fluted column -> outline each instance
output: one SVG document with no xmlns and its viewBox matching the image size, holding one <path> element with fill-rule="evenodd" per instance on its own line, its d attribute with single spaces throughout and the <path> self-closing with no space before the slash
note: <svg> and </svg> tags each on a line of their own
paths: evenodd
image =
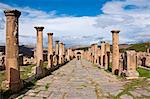
<svg viewBox="0 0 150 99">
<path fill-rule="evenodd" d="M 6 55 L 6 83 L 7 83 L 9 88 L 12 92 L 16 92 L 21 89 L 22 84 L 20 78 L 20 69 L 18 61 L 19 59 L 19 48 L 18 29 L 19 25 L 18 27 L 18 21 L 21 14 L 22 13 L 17 10 L 6 10 L 4 11 L 6 18 L 6 47 L 5 51 Z"/>
<path fill-rule="evenodd" d="M 112 73 L 118 75 L 119 71 L 119 32 L 121 31 L 117 30 L 113 30 L 111 31 L 112 35 Z"/>
</svg>

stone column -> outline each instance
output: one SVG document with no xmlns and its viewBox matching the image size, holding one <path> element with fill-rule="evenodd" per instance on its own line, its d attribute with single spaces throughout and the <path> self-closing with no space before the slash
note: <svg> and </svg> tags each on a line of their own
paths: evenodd
<svg viewBox="0 0 150 99">
<path fill-rule="evenodd" d="M 67 50 L 67 61 L 70 61 L 71 59 L 71 49 L 69 47 Z"/>
<path fill-rule="evenodd" d="M 20 69 L 18 61 L 19 59 L 19 44 L 18 35 L 19 37 L 18 32 L 18 21 L 19 17 L 21 14 L 22 13 L 16 10 L 6 10 L 4 11 L 6 18 L 6 47 L 5 51 L 6 59 L 6 84 L 9 89 L 13 92 L 16 92 L 20 90 L 22 86 L 22 83 L 20 79 Z"/>
<path fill-rule="evenodd" d="M 110 45 L 111 44 L 107 43 L 105 45 L 105 70 L 107 70 L 109 66 L 110 60 Z"/>
<path fill-rule="evenodd" d="M 37 66 L 36 69 L 36 73 L 38 76 L 42 74 L 43 72 L 42 73 L 43 59 L 43 31 L 44 27 L 34 27 L 37 31 L 37 40 L 36 53 L 36 62 Z"/>
<path fill-rule="evenodd" d="M 101 41 L 101 68 L 104 68 L 105 64 L 105 41 Z"/>
<path fill-rule="evenodd" d="M 53 64 L 53 33 L 48 33 L 48 67 L 51 68 L 52 68 Z"/>
<path fill-rule="evenodd" d="M 97 64 L 98 62 L 98 44 L 96 44 L 98 43 L 94 44 L 94 64 Z"/>
<path fill-rule="evenodd" d="M 127 51 L 125 52 L 125 56 L 127 71 L 126 73 L 127 79 L 131 79 L 138 78 L 139 74 L 136 70 L 137 66 L 136 61 L 136 52 L 133 50 L 129 50 L 131 51 Z"/>
<path fill-rule="evenodd" d="M 117 30 L 113 30 L 111 31 L 112 33 L 112 73 L 118 75 L 119 71 L 119 43 L 118 45 L 119 41 L 119 32 L 121 31 Z"/>
<path fill-rule="evenodd" d="M 92 58 L 92 62 L 94 65 L 94 44 L 91 45 Z"/>
<path fill-rule="evenodd" d="M 63 64 L 63 43 L 61 41 L 59 48 L 59 64 Z"/>
<path fill-rule="evenodd" d="M 89 49 L 90 58 L 90 62 L 92 62 L 92 45 Z"/>
<path fill-rule="evenodd" d="M 63 56 L 63 65 L 65 62 L 65 44 L 63 44 L 63 50 L 62 48 Z"/>
<path fill-rule="evenodd" d="M 102 64 L 101 63 L 101 50 L 102 49 L 98 48 L 98 65 Z"/>
<path fill-rule="evenodd" d="M 59 41 L 57 41 L 59 40 L 55 41 L 55 53 L 56 57 L 55 60 L 57 66 L 59 63 Z"/>
</svg>

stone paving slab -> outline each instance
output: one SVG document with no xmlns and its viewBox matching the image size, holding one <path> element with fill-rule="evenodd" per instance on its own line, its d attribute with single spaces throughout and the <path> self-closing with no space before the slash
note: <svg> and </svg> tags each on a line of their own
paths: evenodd
<svg viewBox="0 0 150 99">
<path fill-rule="evenodd" d="M 112 99 L 112 96 L 115 96 L 119 94 L 124 89 L 124 85 L 127 83 L 120 80 L 118 80 L 116 76 L 111 74 L 112 73 L 107 73 L 107 72 L 96 67 L 91 63 L 85 60 L 78 60 L 74 59 L 65 65 L 61 67 L 57 70 L 52 73 L 53 74 L 37 81 L 35 88 L 33 89 L 28 90 L 26 93 L 21 95 L 23 98 L 24 99 L 44 99 L 42 98 L 49 99 Z M 138 90 L 130 92 L 134 95 L 140 96 L 143 95 L 142 91 L 143 90 Z M 129 95 L 126 94 L 121 96 L 121 99 L 131 99 L 133 98 Z M 145 94 L 144 95 L 149 96 L 149 92 L 147 91 L 143 93 Z M 137 94 L 141 94 L 142 95 L 137 95 Z"/>
</svg>

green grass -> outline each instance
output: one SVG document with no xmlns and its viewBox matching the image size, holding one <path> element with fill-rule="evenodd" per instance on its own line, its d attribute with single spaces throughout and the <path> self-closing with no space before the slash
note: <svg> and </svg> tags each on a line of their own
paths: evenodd
<svg viewBox="0 0 150 99">
<path fill-rule="evenodd" d="M 32 69 L 32 67 L 36 66 L 34 65 L 30 65 L 26 66 L 21 66 L 20 69 L 24 71 L 20 72 L 20 75 L 21 79 L 26 79 L 31 76 L 33 75 L 31 75 Z"/>
<path fill-rule="evenodd" d="M 111 72 L 112 72 L 112 62 L 109 63 L 108 71 Z"/>
<path fill-rule="evenodd" d="M 129 92 L 135 90 L 137 88 L 148 87 L 149 86 L 147 78 L 143 78 L 145 79 L 138 79 L 134 80 L 131 82 L 124 85 L 124 88 L 122 92 L 121 92 L 116 96 L 114 96 L 114 99 L 120 99 L 121 96 L 126 94 L 132 96 L 134 99 L 135 97 Z"/>
<path fill-rule="evenodd" d="M 30 65 L 26 66 L 21 66 L 20 68 L 25 71 L 21 72 L 21 79 L 26 79 L 31 76 L 33 75 L 30 75 L 32 71 L 32 67 L 37 66 L 35 65 Z M 45 63 L 44 61 L 43 67 L 45 67 L 46 68 L 48 64 L 47 60 Z"/>
<path fill-rule="evenodd" d="M 146 42 L 144 43 L 132 44 L 131 46 L 125 49 L 120 49 L 120 52 L 125 52 L 127 50 L 135 50 L 137 52 L 142 51 L 143 52 L 147 52 L 145 51 L 149 48 L 150 50 L 150 42 Z"/>
<path fill-rule="evenodd" d="M 2 80 L 3 82 L 5 79 L 4 71 L 0 71 L 0 91 L 1 89 Z"/>
<path fill-rule="evenodd" d="M 46 61 L 45 63 L 44 61 L 43 67 L 47 68 L 48 64 L 48 61 Z"/>
<path fill-rule="evenodd" d="M 45 86 L 45 89 L 48 90 L 49 86 L 48 82 Z"/>
<path fill-rule="evenodd" d="M 140 78 L 141 77 L 145 77 L 150 78 L 150 71 L 139 67 L 137 70 L 139 73 Z"/>
</svg>

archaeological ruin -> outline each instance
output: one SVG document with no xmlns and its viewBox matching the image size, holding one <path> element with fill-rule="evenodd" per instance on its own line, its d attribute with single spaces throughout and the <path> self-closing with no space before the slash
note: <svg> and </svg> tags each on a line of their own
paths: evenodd
<svg viewBox="0 0 150 99">
<path fill-rule="evenodd" d="M 86 48 L 80 48 L 66 47 L 65 42 L 61 42 L 64 40 L 56 40 L 52 37 L 56 33 L 47 33 L 48 43 L 45 49 L 43 45 L 44 41 L 43 36 L 44 31 L 44 26 L 38 26 L 34 27 L 36 31 L 35 36 L 36 34 L 36 46 L 29 51 L 25 49 L 25 52 L 30 52 L 29 56 L 24 54 L 25 53 L 20 53 L 19 42 L 19 34 L 18 30 L 19 26 L 19 19 L 21 12 L 17 10 L 5 10 L 4 13 L 6 17 L 6 44 L 5 51 L 0 53 L 0 70 L 5 72 L 5 79 L 1 85 L 3 90 L 10 90 L 12 94 L 18 92 L 32 82 L 43 78 L 47 79 L 51 75 L 53 75 L 50 79 L 46 80 L 47 81 L 52 79 L 57 80 L 62 79 L 60 86 L 64 84 L 63 80 L 67 80 L 66 85 L 62 88 L 66 87 L 69 81 L 73 81 L 73 73 L 78 76 L 83 75 L 82 80 L 78 77 L 79 81 L 75 81 L 72 83 L 79 83 L 85 80 L 84 78 L 89 79 L 90 84 L 94 84 L 95 91 L 98 92 L 96 88 L 97 88 L 98 84 L 97 82 L 91 79 L 93 77 L 97 79 L 101 79 L 101 82 L 109 80 L 106 84 L 112 81 L 108 78 L 106 79 L 102 77 L 106 72 L 108 77 L 123 77 L 127 80 L 140 79 L 140 74 L 138 71 L 139 67 L 144 69 L 149 70 L 150 66 L 150 49 L 144 52 L 136 52 L 136 50 L 126 50 L 123 52 L 120 51 L 119 36 L 120 30 L 110 30 L 112 37 L 112 45 L 110 42 L 103 40 L 100 42 L 94 43 L 85 47 Z M 57 73 L 57 69 L 64 73 L 58 73 L 59 76 L 57 77 L 52 73 Z M 52 90 L 47 87 L 51 84 L 48 83 L 43 87 L 47 90 Z M 79 87 L 88 87 L 82 84 L 75 89 L 83 89 Z M 21 75 L 26 69 L 28 72 L 28 76 L 27 74 Z M 66 75 L 71 78 L 67 78 L 61 79 Z M 59 85 L 53 86 L 53 89 L 59 87 Z M 61 69 L 66 66 L 69 66 L 64 70 Z M 72 74 L 67 75 L 71 70 Z M 120 82 L 117 86 L 117 88 L 121 88 L 119 86 Z M 68 67 L 69 71 L 65 72 Z M 82 71 L 82 74 L 78 74 L 78 73 Z M 101 72 L 101 76 L 97 76 Z M 45 81 L 41 82 L 41 86 Z M 21 79 L 25 76 L 26 79 Z M 55 84 L 59 83 L 56 80 Z M 69 91 L 73 91 L 70 88 Z M 77 70 L 73 68 L 79 69 Z M 58 90 L 62 90 L 61 88 Z M 98 70 L 94 69 L 97 68 Z M 107 88 L 110 90 L 112 89 Z M 116 84 L 115 80 L 114 81 Z"/>
</svg>

